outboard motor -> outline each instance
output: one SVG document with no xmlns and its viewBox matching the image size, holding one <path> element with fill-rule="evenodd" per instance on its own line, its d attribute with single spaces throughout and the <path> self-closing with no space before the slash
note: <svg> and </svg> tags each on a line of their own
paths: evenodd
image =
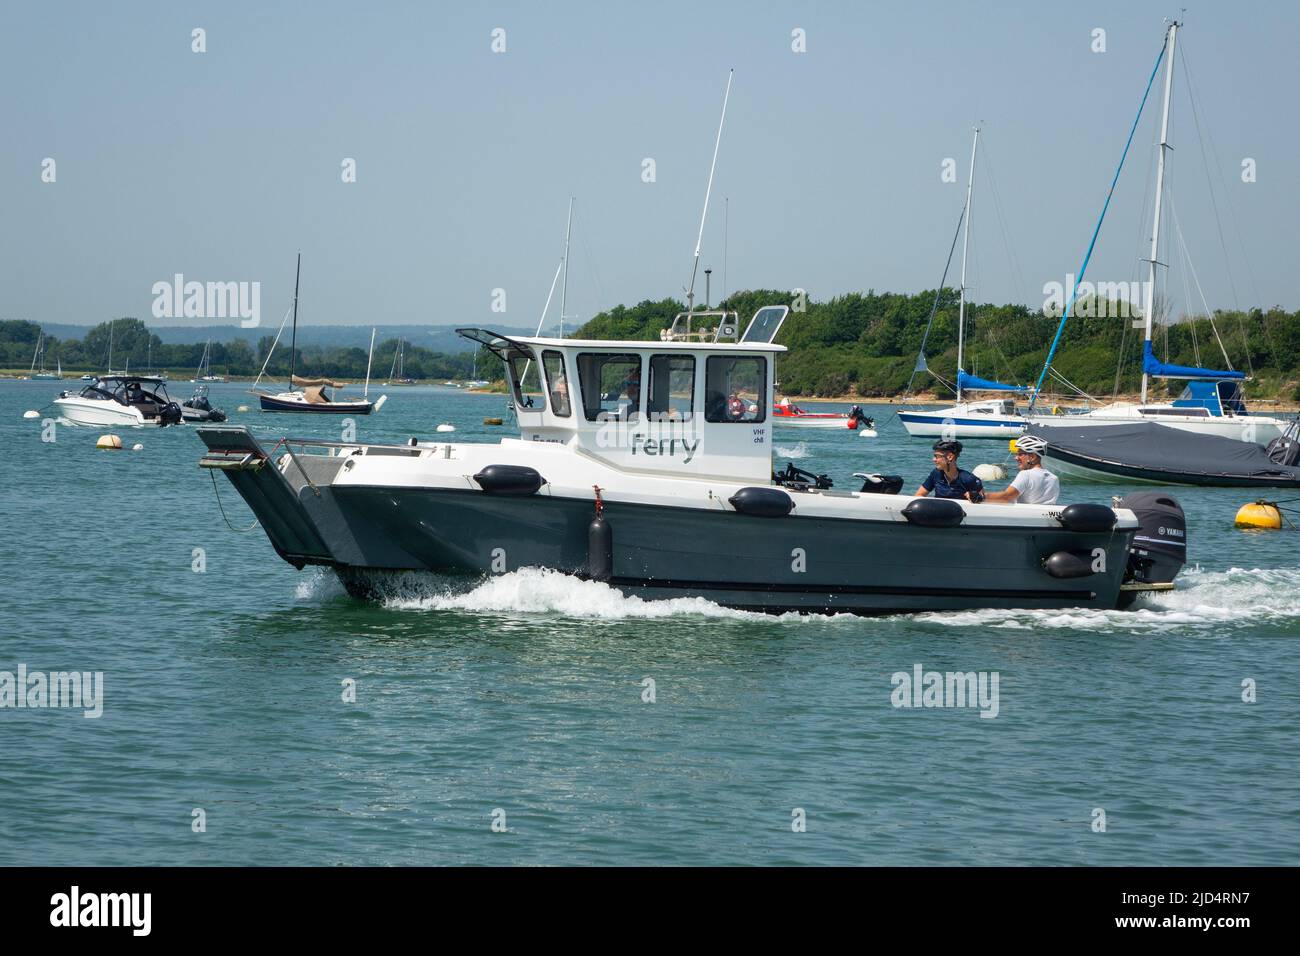
<svg viewBox="0 0 1300 956">
<path fill-rule="evenodd" d="M 854 477 L 863 479 L 863 485 L 859 493 L 866 493 L 896 495 L 900 493 L 904 480 L 902 476 L 890 475 L 883 475 L 875 473 L 854 473 Z"/>
<path fill-rule="evenodd" d="M 1117 506 L 1133 511 L 1139 521 L 1139 528 L 1130 547 L 1127 578 L 1143 584 L 1171 583 L 1187 561 L 1186 519 L 1183 510 L 1177 501 L 1166 492 L 1143 492 L 1131 493 L 1118 500 Z"/>
<path fill-rule="evenodd" d="M 859 405 L 853 405 L 850 410 L 848 427 L 851 429 L 856 429 L 860 426 L 866 429 L 873 429 L 875 425 L 874 419 L 866 415 Z"/>
<path fill-rule="evenodd" d="M 159 412 L 160 424 L 161 427 L 178 424 L 183 419 L 183 413 L 180 405 L 174 401 L 168 403 L 161 408 Z"/>
</svg>

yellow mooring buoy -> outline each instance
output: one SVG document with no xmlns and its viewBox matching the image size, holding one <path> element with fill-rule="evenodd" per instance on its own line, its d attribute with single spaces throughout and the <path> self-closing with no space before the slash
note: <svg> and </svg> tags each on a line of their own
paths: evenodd
<svg viewBox="0 0 1300 956">
<path fill-rule="evenodd" d="M 96 444 L 97 449 L 117 450 L 121 450 L 123 446 L 119 436 L 111 434 L 107 434 L 99 437 Z"/>
<path fill-rule="evenodd" d="M 1240 528 L 1265 529 L 1281 529 L 1283 525 L 1282 515 L 1277 505 L 1273 503 L 1261 500 L 1243 505 L 1236 514 L 1235 525 Z"/>
</svg>

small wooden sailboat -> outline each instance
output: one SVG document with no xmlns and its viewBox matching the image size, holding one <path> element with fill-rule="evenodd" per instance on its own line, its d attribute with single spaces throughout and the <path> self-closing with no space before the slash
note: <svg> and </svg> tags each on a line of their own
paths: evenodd
<svg viewBox="0 0 1300 956">
<path fill-rule="evenodd" d="M 368 399 L 370 364 L 369 358 L 364 398 L 351 400 L 337 398 L 328 390 L 346 387 L 345 383 L 334 382 L 325 378 L 308 378 L 295 375 L 297 312 L 301 258 L 299 252 L 295 280 L 295 289 L 292 308 L 293 325 L 292 329 L 289 389 L 276 394 L 253 387 L 250 392 L 258 396 L 261 410 L 265 412 L 281 412 L 321 414 L 367 415 L 379 409 L 386 400 L 386 395 L 373 402 Z M 263 366 L 263 373 L 276 346 L 274 342 Z M 373 356 L 374 334 L 372 329 L 370 355 Z M 280 339 L 277 332 L 276 343 Z"/>
</svg>

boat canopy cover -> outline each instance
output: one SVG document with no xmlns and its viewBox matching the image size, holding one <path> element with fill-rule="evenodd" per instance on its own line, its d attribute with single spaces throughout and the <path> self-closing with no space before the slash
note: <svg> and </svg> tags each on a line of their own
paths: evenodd
<svg viewBox="0 0 1300 956">
<path fill-rule="evenodd" d="M 1210 379 L 1245 379 L 1245 373 L 1237 371 L 1229 371 L 1211 370 L 1194 367 L 1162 363 L 1155 358 L 1151 342 L 1147 340 L 1144 344 L 1143 365 L 1143 372 L 1149 376 L 1162 377 Z"/>
<path fill-rule="evenodd" d="M 1263 445 L 1222 436 L 1194 433 L 1151 422 L 1136 422 L 1128 424 L 1080 426 L 1032 425 L 1027 432 L 1046 440 L 1048 458 L 1056 448 L 1075 455 L 1139 469 L 1206 476 L 1235 477 L 1277 476 L 1300 482 L 1300 468 L 1283 466 L 1271 461 Z"/>
<path fill-rule="evenodd" d="M 957 381 L 958 387 L 964 390 L 983 390 L 1026 392 L 1033 390 L 1031 386 L 1020 386 L 1006 384 L 973 376 L 959 369 Z"/>
<path fill-rule="evenodd" d="M 1249 414 L 1244 404 L 1240 385 L 1233 381 L 1217 381 L 1193 380 L 1188 382 L 1179 398 L 1172 403 L 1174 407 L 1207 408 L 1212 416 L 1223 416 L 1225 412 L 1240 416 L 1244 416 Z"/>
<path fill-rule="evenodd" d="M 344 384 L 335 382 L 322 378 L 307 378 L 294 375 L 292 378 L 292 384 L 296 386 L 321 388 L 319 387 L 344 388 Z"/>
</svg>

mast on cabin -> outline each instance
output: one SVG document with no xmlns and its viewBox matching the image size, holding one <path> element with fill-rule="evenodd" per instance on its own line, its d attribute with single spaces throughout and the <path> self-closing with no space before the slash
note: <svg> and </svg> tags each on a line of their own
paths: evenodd
<svg viewBox="0 0 1300 956">
<path fill-rule="evenodd" d="M 703 234 L 714 175 L 719 147 L 725 119 L 725 115 L 734 73 L 733 68 L 729 73 L 718 131 L 715 144 L 699 231 L 693 259 L 692 273 L 689 286 L 687 290 L 687 313 L 693 312 L 694 285 L 698 268 Z"/>
<path fill-rule="evenodd" d="M 1145 298 L 1145 325 L 1143 356 L 1143 370 L 1140 402 L 1145 405 L 1147 399 L 1149 375 L 1146 370 L 1145 354 L 1152 340 L 1152 329 L 1162 203 L 1162 198 L 1168 138 L 1168 131 L 1176 35 L 1180 23 L 1172 21 L 1168 29 L 1169 56 L 1166 66 L 1164 97 L 1158 158 L 1153 231 L 1150 250 L 1148 280 Z"/>
<path fill-rule="evenodd" d="M 961 375 L 963 370 L 964 330 L 965 301 L 967 261 L 971 215 L 971 207 L 977 145 L 980 129 L 977 125 L 974 129 L 974 135 L 968 180 L 961 270 L 958 331 L 959 331 L 957 360 L 957 393 L 956 399 L 959 404 L 962 399 Z"/>
<path fill-rule="evenodd" d="M 564 264 L 561 291 L 559 338 L 564 338 L 564 321 L 566 317 L 567 303 L 567 280 L 569 268 L 570 243 L 572 216 L 574 197 L 570 197 L 564 252 Z"/>
</svg>

